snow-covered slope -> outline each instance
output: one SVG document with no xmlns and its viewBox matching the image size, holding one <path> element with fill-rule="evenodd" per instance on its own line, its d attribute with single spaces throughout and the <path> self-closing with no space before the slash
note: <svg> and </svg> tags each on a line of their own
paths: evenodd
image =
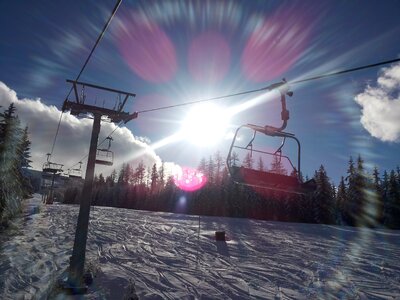
<svg viewBox="0 0 400 300">
<path fill-rule="evenodd" d="M 85 299 L 123 299 L 131 282 L 135 284 L 136 293 L 140 298 L 149 299 L 376 299 L 400 299 L 400 231 L 361 229 L 344 227 L 271 222 L 252 220 L 209 217 L 201 217 L 199 230 L 199 217 L 193 216 L 96 207 L 91 210 L 87 256 L 100 270 Z M 0 299 L 17 299 L 46 298 L 51 286 L 66 269 L 71 251 L 78 207 L 61 205 L 42 206 L 38 198 L 33 198 L 27 207 L 27 214 L 15 221 L 10 231 L 0 236 Z M 226 230 L 227 242 L 217 242 L 214 238 L 215 230 Z"/>
</svg>

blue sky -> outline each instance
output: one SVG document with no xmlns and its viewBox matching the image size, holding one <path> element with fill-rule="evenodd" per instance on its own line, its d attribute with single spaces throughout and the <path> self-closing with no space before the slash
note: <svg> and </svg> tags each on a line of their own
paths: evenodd
<svg viewBox="0 0 400 300">
<path fill-rule="evenodd" d="M 124 1 L 79 80 L 137 93 L 137 97 L 125 107 L 129 112 L 260 88 L 285 78 L 289 81 L 400 57 L 399 1 L 380 1 Z M 321 80 L 290 86 L 295 95 L 287 101 L 290 115 L 287 131 L 295 133 L 302 143 L 303 172 L 310 175 L 323 163 L 333 181 L 345 174 L 348 158 L 360 154 L 370 166 L 377 165 L 381 170 L 394 168 L 400 164 L 399 152 L 400 130 L 399 72 L 394 65 L 386 65 L 386 70 L 375 68 Z M 69 90 L 66 79 L 75 79 L 116 1 L 58 1 L 0 1 L 0 81 L 17 93 L 17 98 L 40 99 L 44 105 L 55 105 L 59 110 Z M 140 142 L 153 144 L 179 131 L 186 116 L 192 108 L 190 106 L 143 114 L 126 126 Z M 184 140 L 167 144 L 154 150 L 154 155 L 165 161 L 196 167 L 201 157 L 207 157 L 218 150 L 225 155 L 231 142 L 223 137 L 213 146 L 200 146 Z M 280 115 L 279 96 L 234 114 L 229 122 L 229 130 L 246 123 L 262 125 L 278 123 Z M 63 137 L 63 125 L 68 127 L 64 134 L 84 138 L 63 123 L 54 153 L 58 160 L 79 161 L 79 153 L 73 158 L 58 154 L 68 139 Z M 255 94 L 218 101 L 214 103 L 226 110 L 261 95 Z M 49 122 L 45 133 L 40 140 L 42 153 L 50 151 L 55 131 L 54 123 Z M 46 127 L 46 121 L 37 119 L 40 125 L 31 120 L 29 124 L 32 135 Z M 81 140 L 83 153 L 90 141 Z M 116 148 L 124 143 L 117 138 L 114 143 Z M 103 100 L 114 103 L 115 99 L 98 99 Z"/>
</svg>

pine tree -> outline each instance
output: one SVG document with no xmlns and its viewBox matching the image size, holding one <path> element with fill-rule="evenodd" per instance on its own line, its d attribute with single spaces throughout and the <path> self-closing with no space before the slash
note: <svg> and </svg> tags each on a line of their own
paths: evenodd
<svg viewBox="0 0 400 300">
<path fill-rule="evenodd" d="M 239 157 L 237 153 L 233 151 L 230 158 L 230 164 L 235 167 L 238 166 L 239 161 Z"/>
<path fill-rule="evenodd" d="M 368 175 L 364 168 L 364 161 L 359 154 L 357 161 L 357 166 L 355 176 L 355 188 L 357 193 L 357 197 L 355 199 L 356 215 L 355 213 L 356 225 L 361 226 L 374 227 L 376 222 L 376 216 L 374 215 L 376 211 L 375 207 L 376 201 L 376 195 L 372 195 L 372 191 L 371 189 L 372 185 Z"/>
<path fill-rule="evenodd" d="M 222 179 L 222 172 L 224 164 L 223 159 L 219 151 L 218 151 L 214 154 L 215 168 L 215 180 L 216 184 L 220 184 Z"/>
<path fill-rule="evenodd" d="M 321 165 L 315 176 L 315 180 L 317 184 L 317 188 L 315 192 L 313 197 L 314 201 L 314 212 L 315 220 L 319 223 L 331 224 L 335 223 L 335 214 L 336 208 L 331 184 L 328 176 L 323 165 Z"/>
<path fill-rule="evenodd" d="M 24 132 L 20 127 L 20 122 L 17 116 L 15 115 L 16 109 L 13 102 L 6 111 L 1 115 L 2 119 L 0 122 L 0 202 L 0 223 L 6 223 L 9 218 L 10 218 L 20 211 L 21 205 L 21 200 L 29 194 L 29 191 L 25 185 L 25 178 L 22 171 L 22 166 L 24 163 L 24 152 L 27 144 L 24 140 Z"/>
<path fill-rule="evenodd" d="M 23 132 L 22 141 L 21 145 L 23 152 L 21 164 L 22 169 L 23 168 L 29 168 L 31 167 L 30 163 L 33 162 L 30 160 L 31 156 L 30 151 L 30 147 L 31 143 L 28 136 L 28 127 L 26 126 Z"/>
<path fill-rule="evenodd" d="M 152 186 L 151 185 L 151 174 L 152 168 L 149 166 L 147 166 L 145 176 L 145 185 L 148 187 Z"/>
<path fill-rule="evenodd" d="M 347 186 L 346 201 L 343 206 L 343 219 L 345 224 L 353 226 L 356 224 L 355 216 L 357 215 L 357 201 L 358 193 L 356 175 L 356 171 L 352 157 L 350 157 L 349 164 L 347 172 L 347 177 L 345 178 Z"/>
<path fill-rule="evenodd" d="M 281 161 L 281 159 L 278 155 L 274 155 L 270 166 L 269 171 L 276 174 L 287 175 L 287 171 L 283 165 Z"/>
<path fill-rule="evenodd" d="M 157 166 L 155 162 L 152 167 L 151 172 L 150 179 L 151 177 L 150 189 L 151 187 L 151 193 L 153 194 L 157 192 L 158 179 L 159 173 L 158 175 Z"/>
<path fill-rule="evenodd" d="M 118 174 L 118 177 L 117 182 L 119 186 L 123 185 L 125 183 L 126 177 L 126 165 L 127 164 L 123 163 L 120 170 Z"/>
<path fill-rule="evenodd" d="M 162 162 L 160 168 L 159 166 L 158 175 L 158 183 L 160 190 L 164 188 L 165 182 L 165 167 L 164 162 Z"/>
<path fill-rule="evenodd" d="M 253 159 L 250 152 L 248 152 L 245 157 L 242 164 L 244 168 L 252 169 L 253 167 L 254 160 Z"/>
<path fill-rule="evenodd" d="M 338 218 L 337 223 L 339 224 L 343 224 L 344 222 L 344 218 L 345 206 L 347 202 L 347 193 L 345 184 L 344 179 L 344 177 L 342 176 L 338 186 L 336 197 L 336 201 L 338 209 Z"/>
<path fill-rule="evenodd" d="M 210 156 L 207 165 L 207 173 L 206 171 L 207 180 L 208 184 L 214 184 L 215 182 L 215 173 L 216 166 L 212 156 Z"/>
<path fill-rule="evenodd" d="M 396 174 L 399 187 L 400 185 L 400 166 L 397 166 L 396 170 Z"/>
<path fill-rule="evenodd" d="M 117 177 L 117 173 L 115 169 L 113 169 L 113 170 L 109 176 L 107 176 L 105 182 L 106 180 L 106 185 L 111 188 L 112 187 L 115 185 L 115 181 Z"/>
<path fill-rule="evenodd" d="M 396 174 L 393 169 L 390 173 L 389 180 L 387 205 L 386 226 L 393 229 L 400 229 L 400 191 Z"/>
<path fill-rule="evenodd" d="M 136 190 L 137 192 L 135 196 L 136 198 L 142 200 L 140 201 L 145 201 L 145 200 L 147 196 L 147 189 L 145 185 L 146 168 L 143 162 L 144 161 L 140 161 L 138 165 L 135 169 L 134 178 L 137 185 L 137 189 Z"/>
<path fill-rule="evenodd" d="M 371 189 L 376 201 L 375 206 L 375 213 L 376 225 L 382 225 L 384 220 L 384 197 L 382 187 L 382 183 L 379 174 L 378 168 L 375 165 L 372 175 Z"/>
<path fill-rule="evenodd" d="M 23 191 L 23 198 L 27 198 L 31 196 L 33 193 L 33 188 L 29 178 L 26 170 L 31 167 L 30 163 L 32 162 L 30 159 L 31 155 L 30 154 L 30 147 L 31 143 L 28 136 L 28 128 L 27 125 L 23 131 L 22 136 L 22 137 L 19 149 L 20 161 L 19 159 L 21 179 Z"/>
<path fill-rule="evenodd" d="M 265 171 L 265 167 L 264 162 L 261 156 L 260 155 L 257 166 L 257 170 L 261 171 Z"/>
<path fill-rule="evenodd" d="M 206 174 L 207 172 L 207 163 L 205 158 L 202 158 L 200 161 L 200 163 L 198 167 L 198 169 L 201 173 Z"/>
<path fill-rule="evenodd" d="M 99 186 L 103 187 L 105 184 L 105 179 L 102 173 L 100 173 L 98 177 L 98 182 Z"/>
</svg>

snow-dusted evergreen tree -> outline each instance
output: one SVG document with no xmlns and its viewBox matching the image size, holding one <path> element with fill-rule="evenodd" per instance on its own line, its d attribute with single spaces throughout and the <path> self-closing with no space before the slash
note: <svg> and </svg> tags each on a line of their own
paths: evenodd
<svg viewBox="0 0 400 300">
<path fill-rule="evenodd" d="M 22 138 L 20 147 L 21 147 L 20 151 L 23 151 L 19 154 L 21 155 L 21 159 L 19 161 L 19 169 L 20 167 L 22 177 L 21 178 L 23 189 L 23 198 L 26 198 L 33 194 L 33 189 L 32 185 L 28 176 L 27 169 L 31 167 L 30 163 L 33 162 L 30 160 L 31 156 L 30 151 L 30 147 L 31 143 L 28 136 L 28 127 L 25 127 L 22 134 Z"/>
<path fill-rule="evenodd" d="M 29 167 L 29 150 L 30 142 L 28 138 L 27 130 L 21 129 L 19 120 L 15 113 L 16 109 L 13 102 L 4 113 L 0 115 L 0 202 L 0 223 L 6 222 L 7 219 L 19 212 L 21 204 L 21 200 L 31 194 L 32 190 L 28 180 L 24 175 L 23 168 Z"/>
<path fill-rule="evenodd" d="M 21 167 L 26 169 L 31 167 L 30 163 L 32 162 L 30 158 L 31 158 L 30 149 L 31 143 L 29 139 L 28 131 L 28 127 L 26 126 L 24 129 L 22 137 L 21 147 L 23 151 L 22 155 L 21 166 Z"/>
</svg>

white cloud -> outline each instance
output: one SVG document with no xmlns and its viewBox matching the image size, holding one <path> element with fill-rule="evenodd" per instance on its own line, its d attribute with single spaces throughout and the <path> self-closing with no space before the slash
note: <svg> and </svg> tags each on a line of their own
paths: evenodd
<svg viewBox="0 0 400 300">
<path fill-rule="evenodd" d="M 396 64 L 388 68 L 384 68 L 377 80 L 377 87 L 367 86 L 366 89 L 355 97 L 355 101 L 362 107 L 362 111 L 361 122 L 365 129 L 373 136 L 383 141 L 400 142 L 400 64 Z"/>
<path fill-rule="evenodd" d="M 18 99 L 16 92 L 7 87 L 4 83 L 0 81 L 0 104 L 2 111 L 8 107 L 10 103 L 14 103 L 17 109 L 17 114 L 23 126 L 28 125 L 29 134 L 31 142 L 32 168 L 41 170 L 43 164 L 46 160 L 46 153 L 50 153 L 61 111 L 56 107 L 43 104 L 40 99 Z M 57 140 L 51 161 L 64 164 L 66 168 L 70 167 L 84 157 L 88 153 L 92 124 L 92 120 L 88 119 L 79 119 L 74 116 L 64 112 Z M 146 166 L 151 166 L 155 163 L 159 164 L 161 160 L 150 146 L 144 142 L 147 139 L 134 137 L 132 133 L 128 128 L 123 127 L 116 129 L 112 136 L 114 140 L 112 144 L 112 150 L 115 156 L 114 167 L 105 167 L 96 165 L 96 173 L 109 174 L 114 168 L 118 170 L 123 162 L 129 162 L 134 165 L 142 159 Z M 101 141 L 115 129 L 116 125 L 112 123 L 102 122 L 101 131 L 99 141 Z M 83 170 L 85 170 L 86 158 L 84 161 Z M 103 143 L 102 148 L 108 146 Z"/>
</svg>

